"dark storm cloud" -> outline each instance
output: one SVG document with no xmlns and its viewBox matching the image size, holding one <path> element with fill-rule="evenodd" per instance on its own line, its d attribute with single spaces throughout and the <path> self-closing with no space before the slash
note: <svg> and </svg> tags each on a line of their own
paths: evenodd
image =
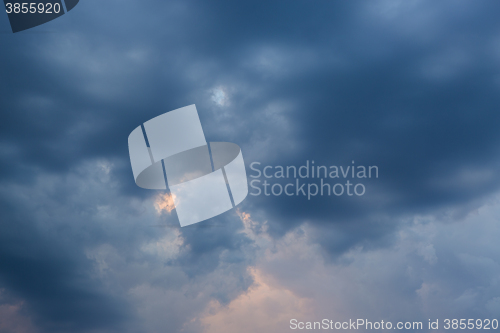
<svg viewBox="0 0 500 333">
<path fill-rule="evenodd" d="M 103 158 L 115 161 L 110 176 L 117 192 L 92 190 L 71 200 L 73 189 L 54 181 L 55 192 L 47 194 L 58 208 L 67 204 L 74 211 L 63 211 L 57 219 L 45 217 L 55 212 L 50 203 L 41 203 L 39 211 L 25 212 L 28 199 L 3 204 L 1 229 L 13 231 L 2 233 L 0 275 L 1 283 L 28 302 L 41 327 L 71 327 L 72 331 L 121 326 L 130 314 L 126 307 L 116 306 L 121 297 L 107 293 L 85 273 L 91 265 L 82 253 L 101 242 L 110 244 L 129 261 L 139 264 L 149 261 L 133 253 L 145 240 L 156 237 L 154 230 L 138 230 L 134 223 L 120 226 L 125 214 L 141 218 L 123 197 L 146 199 L 156 194 L 135 187 L 128 159 L 126 137 L 137 125 L 164 112 L 196 102 L 208 141 L 238 142 L 248 165 L 253 161 L 274 165 L 303 165 L 307 159 L 326 165 L 348 165 L 353 160 L 360 164 L 380 166 L 380 178 L 367 184 L 366 201 L 326 197 L 311 201 L 300 198 L 249 197 L 242 207 L 268 218 L 271 235 L 282 235 L 305 221 L 322 229 L 312 235 L 330 253 L 340 253 L 360 243 L 367 248 L 390 244 L 400 216 L 455 205 L 465 206 L 498 189 L 499 89 L 498 3 L 491 2 L 374 2 L 245 2 L 83 1 L 72 12 L 44 26 L 15 35 L 1 34 L 0 98 L 0 175 L 3 186 L 22 185 L 25 192 L 41 178 L 52 176 L 62 179 L 85 163 Z M 200 226 L 180 229 L 186 251 L 164 265 L 180 269 L 192 281 L 212 273 L 224 263 L 236 263 L 233 273 L 244 277 L 229 292 L 213 292 L 223 303 L 248 286 L 244 264 L 253 262 L 242 254 L 241 248 L 252 245 L 240 234 L 241 226 L 227 223 L 227 215 L 213 220 L 229 227 L 204 228 Z M 69 232 L 58 222 L 60 242 L 39 234 L 37 220 L 79 222 L 87 209 L 105 203 L 125 211 L 108 226 L 94 219 L 90 227 L 78 223 Z M 211 92 L 218 87 L 224 88 L 230 103 L 222 108 L 210 100 Z M 79 176 L 92 180 L 94 171 Z"/>
</svg>

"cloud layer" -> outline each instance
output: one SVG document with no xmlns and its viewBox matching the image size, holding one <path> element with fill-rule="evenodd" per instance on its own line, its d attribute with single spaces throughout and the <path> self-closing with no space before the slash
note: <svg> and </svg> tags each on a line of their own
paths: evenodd
<svg viewBox="0 0 500 333">
<path fill-rule="evenodd" d="M 86 1 L 64 16 L 43 26 L 17 34 L 1 33 L 0 104 L 0 332 L 288 332 L 291 318 L 304 321 L 362 319 L 400 321 L 423 321 L 448 318 L 492 318 L 500 312 L 498 236 L 499 151 L 500 27 L 497 3 L 461 1 L 399 1 L 287 3 L 265 1 L 204 3 L 192 1 Z M 241 147 L 247 167 L 256 160 L 264 165 L 302 165 L 308 160 L 323 165 L 378 165 L 381 176 L 366 182 L 367 192 L 362 198 L 324 197 L 249 196 L 237 209 L 191 227 L 180 228 L 167 193 L 143 190 L 134 185 L 126 143 L 131 129 L 164 112 L 196 103 L 207 140 L 235 142 Z M 0 14 L 0 31 L 9 31 L 7 16 Z"/>
</svg>

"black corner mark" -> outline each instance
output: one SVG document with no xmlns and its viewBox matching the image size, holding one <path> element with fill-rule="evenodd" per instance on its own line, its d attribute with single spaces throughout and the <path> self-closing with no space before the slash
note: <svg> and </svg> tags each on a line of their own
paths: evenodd
<svg viewBox="0 0 500 333">
<path fill-rule="evenodd" d="M 66 8 L 68 12 L 72 9 L 78 4 L 79 0 L 64 0 L 66 5 Z"/>
<path fill-rule="evenodd" d="M 23 0 L 4 0 L 5 7 L 11 26 L 13 33 L 29 29 L 48 22 L 65 14 L 65 7 L 68 12 L 78 4 L 79 0 L 47 0 L 43 1 Z M 21 2 L 23 1 L 30 1 L 28 2 Z"/>
</svg>

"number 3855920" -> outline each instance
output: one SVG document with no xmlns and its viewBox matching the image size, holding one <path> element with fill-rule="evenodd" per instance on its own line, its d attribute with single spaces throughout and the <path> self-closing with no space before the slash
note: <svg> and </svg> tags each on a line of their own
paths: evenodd
<svg viewBox="0 0 500 333">
<path fill-rule="evenodd" d="M 6 12 L 9 14 L 13 13 L 18 14 L 33 14 L 37 13 L 40 14 L 44 13 L 49 14 L 54 13 L 58 14 L 61 10 L 61 5 L 58 3 L 53 4 L 51 3 L 6 3 Z"/>
</svg>

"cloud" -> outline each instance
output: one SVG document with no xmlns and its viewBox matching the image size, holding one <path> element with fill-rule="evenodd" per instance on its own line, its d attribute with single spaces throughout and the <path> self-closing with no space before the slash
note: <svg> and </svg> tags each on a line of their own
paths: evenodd
<svg viewBox="0 0 500 333">
<path fill-rule="evenodd" d="M 33 333 L 39 332 L 38 331 L 30 318 L 25 314 L 24 303 L 22 300 L 9 300 L 5 299 L 4 294 L 5 290 L 0 290 L 1 303 L 0 304 L 0 332 Z"/>
<path fill-rule="evenodd" d="M 170 213 L 175 209 L 175 205 L 176 199 L 175 195 L 171 193 L 167 193 L 163 194 L 159 194 L 155 202 L 155 208 L 158 213 L 162 213 L 164 211 L 168 213 Z"/>
<path fill-rule="evenodd" d="M 285 316 L 301 316 L 309 319 L 359 317 L 416 320 L 434 316 L 491 316 L 498 312 L 497 214 L 499 125 L 498 3 L 407 1 L 387 1 L 303 4 L 262 1 L 203 3 L 188 1 L 153 1 L 147 6 L 137 2 L 87 0 L 61 19 L 17 35 L 2 34 L 0 81 L 2 91 L 0 133 L 0 286 L 10 298 L 2 302 L 0 314 L 14 318 L 1 329 L 47 332 L 162 332 L 228 330 L 245 318 L 249 331 L 271 327 L 277 331 L 286 329 Z M 256 160 L 265 165 L 303 165 L 307 159 L 323 165 L 361 164 L 379 166 L 380 177 L 367 183 L 367 193 L 362 199 L 328 198 L 249 197 L 239 208 L 204 223 L 180 229 L 168 193 L 142 190 L 134 184 L 125 140 L 133 127 L 160 114 L 195 102 L 208 140 L 237 142 L 248 164 Z M 269 306 L 275 316 L 252 307 Z"/>
<path fill-rule="evenodd" d="M 229 105 L 229 98 L 224 88 L 220 87 L 216 88 L 215 87 L 212 91 L 212 96 L 211 98 L 214 103 L 220 106 L 225 106 Z"/>
</svg>

